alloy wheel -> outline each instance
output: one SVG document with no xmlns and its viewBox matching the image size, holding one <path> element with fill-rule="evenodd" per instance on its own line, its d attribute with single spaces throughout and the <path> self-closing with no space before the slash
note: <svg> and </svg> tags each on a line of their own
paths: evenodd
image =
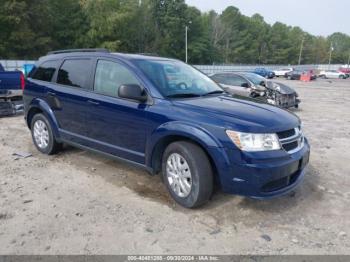
<svg viewBox="0 0 350 262">
<path fill-rule="evenodd" d="M 186 160 L 180 154 L 176 153 L 172 153 L 167 159 L 166 172 L 167 178 L 171 189 L 178 197 L 185 198 L 190 194 L 192 186 L 192 177 L 190 168 Z"/>
</svg>

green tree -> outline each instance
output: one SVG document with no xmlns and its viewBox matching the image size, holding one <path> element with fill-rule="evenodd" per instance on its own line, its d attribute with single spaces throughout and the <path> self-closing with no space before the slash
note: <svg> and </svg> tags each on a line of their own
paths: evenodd
<svg viewBox="0 0 350 262">
<path fill-rule="evenodd" d="M 350 38 L 348 35 L 341 33 L 338 32 L 333 34 L 328 37 L 329 49 L 330 49 L 331 44 L 333 48 L 334 48 L 332 56 L 332 62 L 335 63 L 341 63 L 345 64 L 349 62 L 348 61 L 350 53 Z"/>
</svg>

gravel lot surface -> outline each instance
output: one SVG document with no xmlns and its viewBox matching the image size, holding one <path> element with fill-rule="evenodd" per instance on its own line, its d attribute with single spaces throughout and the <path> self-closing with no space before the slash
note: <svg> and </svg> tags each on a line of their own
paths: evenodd
<svg viewBox="0 0 350 262">
<path fill-rule="evenodd" d="M 45 156 L 36 151 L 22 117 L 0 118 L 0 254 L 350 254 L 350 80 L 319 80 L 312 83 L 294 81 L 286 82 L 298 91 L 302 100 L 300 109 L 295 111 L 303 120 L 305 132 L 312 147 L 311 160 L 305 180 L 297 190 L 288 196 L 268 201 L 260 201 L 216 192 L 209 204 L 197 210 L 186 210 L 175 204 L 169 197 L 158 176 L 151 177 L 145 172 L 122 162 L 107 159 L 98 155 L 69 147 L 56 156 Z M 17 152 L 30 152 L 32 157 L 24 158 L 13 156 Z"/>
</svg>

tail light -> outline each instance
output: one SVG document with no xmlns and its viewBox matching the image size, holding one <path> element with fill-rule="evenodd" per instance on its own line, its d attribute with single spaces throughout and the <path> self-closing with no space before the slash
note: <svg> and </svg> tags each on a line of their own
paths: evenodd
<svg viewBox="0 0 350 262">
<path fill-rule="evenodd" d="M 22 90 L 26 89 L 25 88 L 25 79 L 23 73 L 20 75 L 20 85 Z"/>
</svg>

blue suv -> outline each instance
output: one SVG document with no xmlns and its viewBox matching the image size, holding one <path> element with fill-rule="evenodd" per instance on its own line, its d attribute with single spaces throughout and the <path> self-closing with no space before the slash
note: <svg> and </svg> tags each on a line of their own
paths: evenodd
<svg viewBox="0 0 350 262">
<path fill-rule="evenodd" d="M 210 199 L 216 184 L 225 192 L 261 199 L 269 198 L 288 193 L 302 181 L 309 158 L 310 147 L 302 132 L 300 119 L 296 115 L 277 107 L 243 97 L 229 95 L 207 76 L 181 61 L 165 58 L 115 53 L 95 50 L 69 50 L 52 52 L 39 60 L 29 76 L 24 91 L 25 117 L 27 125 L 31 131 L 34 144 L 39 151 L 45 154 L 54 154 L 65 144 L 95 151 L 139 165 L 153 174 L 161 173 L 164 182 L 172 197 L 181 205 L 188 208 L 198 207 Z"/>
<path fill-rule="evenodd" d="M 257 68 L 252 72 L 266 78 L 271 79 L 275 77 L 276 76 L 274 72 L 266 69 L 264 68 Z"/>
</svg>

